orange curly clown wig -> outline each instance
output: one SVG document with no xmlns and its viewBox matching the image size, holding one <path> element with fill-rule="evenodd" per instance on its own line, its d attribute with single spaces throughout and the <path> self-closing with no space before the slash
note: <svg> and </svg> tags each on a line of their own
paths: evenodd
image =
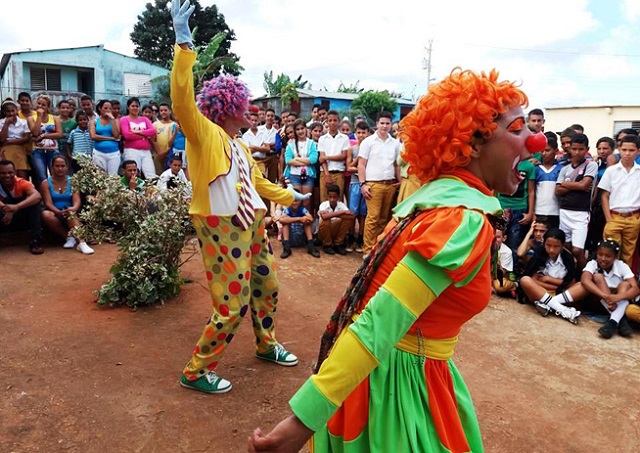
<svg viewBox="0 0 640 453">
<path fill-rule="evenodd" d="M 492 70 L 488 75 L 483 72 L 479 74 L 466 70 L 455 68 L 450 75 L 440 82 L 430 86 L 428 94 L 421 98 L 414 110 L 401 121 L 404 148 L 403 157 L 410 165 L 410 172 L 416 174 L 423 184 L 451 171 L 469 164 L 472 150 L 471 143 L 472 137 L 488 140 L 497 126 L 496 121 L 501 114 L 516 106 L 526 106 L 528 102 L 526 95 L 512 82 L 498 80 L 498 71 Z"/>
</svg>

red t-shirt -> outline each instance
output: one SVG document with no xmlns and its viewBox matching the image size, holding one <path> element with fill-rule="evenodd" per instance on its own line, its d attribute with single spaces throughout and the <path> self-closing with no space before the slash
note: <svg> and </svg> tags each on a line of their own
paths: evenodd
<svg viewBox="0 0 640 453">
<path fill-rule="evenodd" d="M 2 185 L 0 185 L 0 201 L 4 202 L 6 198 L 10 195 L 12 198 L 17 199 L 25 198 L 29 190 L 34 188 L 34 185 L 28 181 L 22 178 L 14 177 L 14 185 L 13 190 L 9 191 Z"/>
</svg>

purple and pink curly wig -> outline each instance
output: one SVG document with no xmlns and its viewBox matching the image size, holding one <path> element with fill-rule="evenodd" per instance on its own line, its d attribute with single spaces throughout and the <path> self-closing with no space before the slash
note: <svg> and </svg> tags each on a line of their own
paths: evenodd
<svg viewBox="0 0 640 453">
<path fill-rule="evenodd" d="M 197 105 L 200 110 L 208 119 L 217 124 L 222 124 L 228 117 L 236 117 L 243 114 L 248 108 L 250 96 L 250 92 L 247 86 L 234 76 L 226 75 L 220 75 L 206 82 L 196 97 Z"/>
<path fill-rule="evenodd" d="M 456 67 L 451 74 L 440 82 L 430 86 L 428 94 L 421 98 L 414 110 L 401 121 L 404 150 L 403 157 L 410 165 L 410 172 L 416 174 L 423 184 L 443 174 L 450 173 L 457 168 L 464 167 L 470 163 L 472 149 L 471 145 L 472 137 L 490 139 L 493 132 L 497 127 L 496 120 L 511 108 L 518 106 L 526 106 L 528 102 L 526 95 L 511 81 L 498 81 L 499 73 L 495 70 L 479 74 Z"/>
</svg>

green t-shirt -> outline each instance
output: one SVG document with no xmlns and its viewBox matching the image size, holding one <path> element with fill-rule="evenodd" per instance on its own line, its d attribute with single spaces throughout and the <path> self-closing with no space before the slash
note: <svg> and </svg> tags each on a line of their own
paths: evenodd
<svg viewBox="0 0 640 453">
<path fill-rule="evenodd" d="M 145 182 L 144 180 L 140 178 L 136 178 L 137 180 L 136 191 L 139 193 L 144 191 L 145 187 Z M 120 180 L 121 180 L 121 182 L 125 187 L 129 188 L 129 180 L 124 176 L 122 176 Z"/>
<path fill-rule="evenodd" d="M 70 119 L 65 122 L 61 122 L 63 137 L 64 138 L 58 139 L 59 150 L 62 154 L 66 153 L 68 140 L 71 131 L 77 127 L 77 123 L 76 123 L 75 119 Z"/>
<path fill-rule="evenodd" d="M 535 182 L 536 172 L 535 166 L 530 161 L 526 160 L 519 163 L 517 168 L 524 180 L 519 185 L 515 193 L 511 196 L 499 194 L 498 198 L 503 209 L 509 208 L 513 210 L 527 210 L 528 206 L 528 185 L 530 180 Z"/>
</svg>

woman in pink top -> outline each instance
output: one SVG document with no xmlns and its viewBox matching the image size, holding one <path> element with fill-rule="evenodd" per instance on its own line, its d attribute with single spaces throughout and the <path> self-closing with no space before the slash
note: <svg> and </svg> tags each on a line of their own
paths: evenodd
<svg viewBox="0 0 640 453">
<path fill-rule="evenodd" d="M 143 116 L 139 116 L 140 102 L 138 98 L 134 97 L 127 100 L 127 115 L 120 118 L 121 129 L 121 133 L 124 140 L 124 151 L 123 156 L 124 160 L 134 160 L 146 179 L 157 177 L 151 151 L 150 141 L 156 136 L 156 132 L 151 121 L 147 118 Z"/>
</svg>

